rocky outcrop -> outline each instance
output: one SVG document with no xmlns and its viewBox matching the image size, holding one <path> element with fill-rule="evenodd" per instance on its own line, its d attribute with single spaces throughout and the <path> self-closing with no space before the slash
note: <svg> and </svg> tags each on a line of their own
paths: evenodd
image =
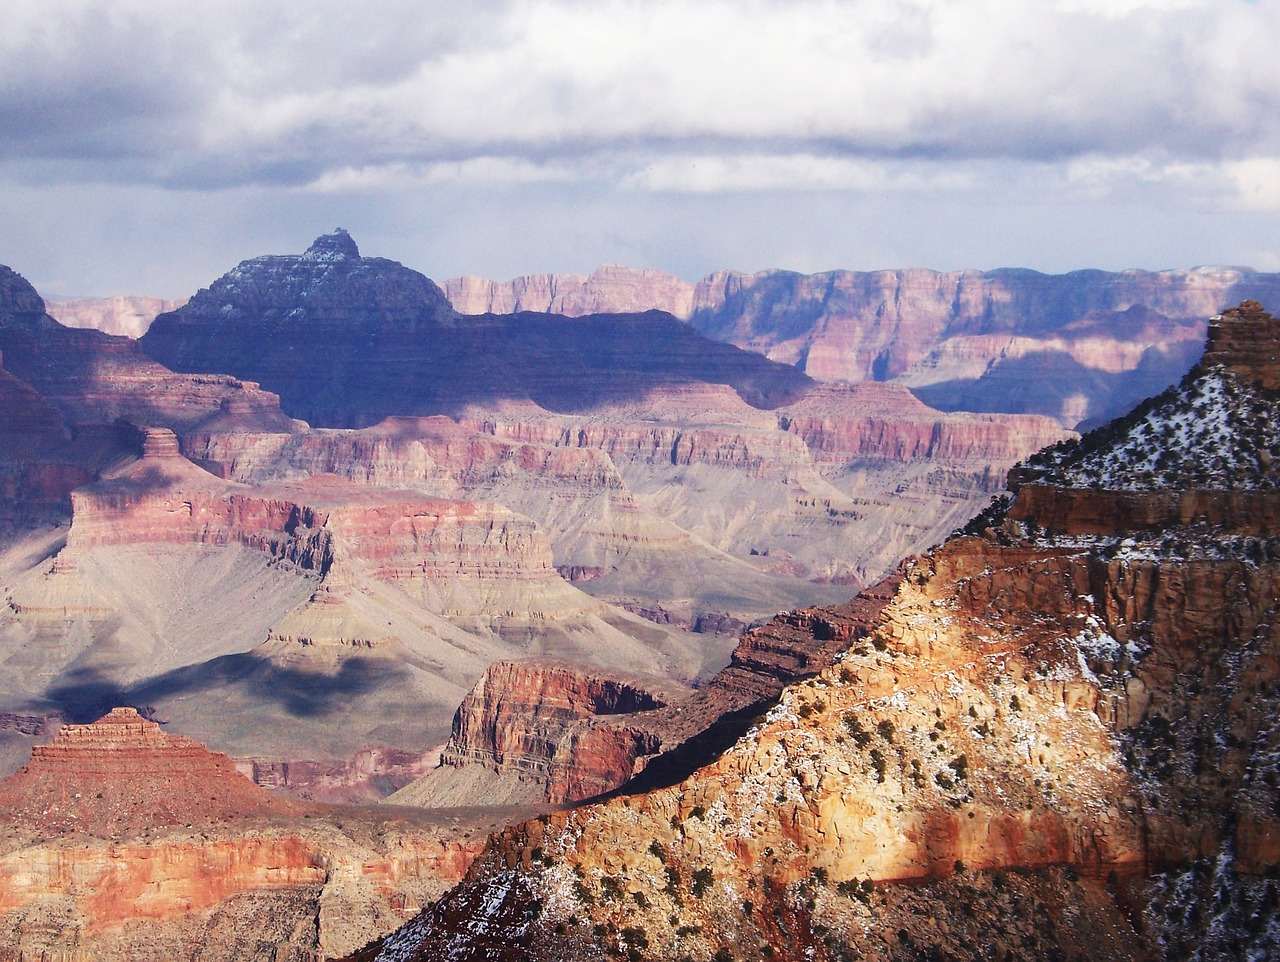
<svg viewBox="0 0 1280 962">
<path fill-rule="evenodd" d="M 48 313 L 60 323 L 71 328 L 92 328 L 108 334 L 136 338 L 141 337 L 158 314 L 175 310 L 184 304 L 186 300 L 173 300 L 147 296 L 117 295 L 105 298 L 77 298 L 45 302 L 45 307 Z"/>
<path fill-rule="evenodd" d="M 681 782 L 520 825 L 495 839 L 462 886 L 384 945 L 378 959 L 462 959 L 483 943 L 490 958 L 580 959 L 611 950 L 639 957 L 728 957 L 805 959 L 1085 955 L 1118 959 L 1270 957 L 1280 950 L 1280 924 L 1273 880 L 1280 867 L 1280 789 L 1274 741 L 1280 702 L 1280 547 L 1266 515 L 1225 530 L 1211 517 L 1150 519 L 1086 506 L 1090 496 L 1108 500 L 1112 454 L 1132 450 L 1150 413 L 1191 424 L 1208 382 L 1255 383 L 1270 375 L 1269 364 L 1222 364 L 1222 338 L 1248 340 L 1263 323 L 1244 310 L 1225 315 L 1202 367 L 1143 414 L 1039 458 L 1008 511 L 997 505 L 965 535 L 905 565 L 902 580 L 869 626 L 847 639 L 835 665 L 783 692 L 780 702 L 723 755 Z M 1042 524 L 1036 485 L 1075 490 L 1073 505 L 1091 518 L 1078 528 Z M 1254 460 L 1221 492 L 1269 495 L 1275 469 Z M 1204 457 L 1204 436 L 1188 429 L 1170 440 L 1171 460 Z M 1159 496 L 1166 481 L 1145 476 L 1120 493 Z"/>
<path fill-rule="evenodd" d="M 73 521 L 60 562 L 65 567 L 94 546 L 164 542 L 221 546 L 233 543 L 259 550 L 325 577 L 335 565 L 356 566 L 374 577 L 406 587 L 443 608 L 445 591 L 432 585 L 460 579 L 500 584 L 509 591 L 526 582 L 540 582 L 552 596 L 566 594 L 552 566 L 550 551 L 533 524 L 494 504 L 435 500 L 408 492 L 351 485 L 332 476 L 319 476 L 291 488 L 250 487 L 222 481 L 182 457 L 174 434 L 166 429 L 146 429 L 142 459 L 73 495 Z"/>
<path fill-rule="evenodd" d="M 863 637 L 891 597 L 896 577 L 838 607 L 782 613 L 765 625 L 745 630 L 726 667 L 693 693 L 658 678 L 621 678 L 563 664 L 539 662 L 500 663 L 492 666 L 459 707 L 438 769 L 392 796 L 391 802 L 429 806 L 455 805 L 470 795 L 511 801 L 558 804 L 581 801 L 619 789 L 645 770 L 644 783 L 668 783 L 714 755 L 742 733 L 744 724 L 775 699 L 788 683 L 820 673 L 852 640 Z"/>
<path fill-rule="evenodd" d="M 238 774 L 230 760 L 192 740 L 169 735 L 132 709 L 118 708 L 93 724 L 65 726 L 51 744 L 35 748 L 30 765 L 0 784 L 0 959 L 55 958 L 101 962 L 195 958 L 250 960 L 314 960 L 351 951 L 410 916 L 429 898 L 460 878 L 489 825 L 444 818 L 432 822 L 390 813 L 306 807 L 268 792 Z"/>
<path fill-rule="evenodd" d="M 1042 447 L 1064 439 L 1062 428 L 1051 418 L 1028 415 L 945 414 L 920 402 L 906 388 L 895 384 L 863 383 L 847 386 L 825 386 L 779 411 L 781 428 L 802 438 L 817 463 L 843 466 L 851 462 L 908 463 L 918 461 L 960 465 L 976 463 L 1011 465 Z"/>
<path fill-rule="evenodd" d="M 34 746 L 30 764 L 0 784 L 0 801 L 8 820 L 46 833 L 84 831 L 107 836 L 140 831 L 151 827 L 270 814 L 301 814 L 301 809 L 287 800 L 263 791 L 244 778 L 227 756 L 212 752 L 195 740 L 168 735 L 132 708 L 116 708 L 93 724 L 64 726 L 51 744 Z"/>
<path fill-rule="evenodd" d="M 436 803 L 449 792 L 454 770 L 479 765 L 496 776 L 495 784 L 524 783 L 526 799 L 556 804 L 577 801 L 614 789 L 635 774 L 637 761 L 658 751 L 659 737 L 636 715 L 664 707 L 670 701 L 682 701 L 689 693 L 662 679 L 621 678 L 602 671 L 548 662 L 502 662 L 491 666 L 457 709 L 449 740 L 441 755 L 439 772 L 391 798 L 402 804 Z"/>
<path fill-rule="evenodd" d="M 1240 380 L 1271 391 L 1280 390 L 1280 319 L 1270 316 L 1257 300 L 1247 300 L 1238 307 L 1210 319 L 1209 344 L 1202 361 L 1204 367 L 1221 366 L 1230 371 Z"/>
<path fill-rule="evenodd" d="M 595 314 L 573 319 L 545 314 L 457 316 L 435 283 L 393 261 L 361 257 L 350 237 L 342 232 L 320 238 L 304 255 L 266 257 L 244 262 L 175 312 L 160 315 L 140 342 L 149 355 L 174 369 L 194 373 L 231 372 L 281 394 L 286 412 L 322 426 L 364 427 L 390 416 L 453 414 L 469 403 L 491 403 L 500 399 L 529 399 L 556 410 L 589 408 L 607 400 L 638 397 L 656 385 L 696 381 L 729 384 L 754 404 L 773 406 L 805 392 L 810 381 L 799 372 L 702 337 L 667 313 Z"/>
<path fill-rule="evenodd" d="M 360 751 L 342 763 L 325 762 L 301 759 L 273 759 L 253 758 L 235 759 L 236 769 L 257 785 L 303 799 L 329 803 L 371 803 L 379 801 L 430 771 L 438 763 L 439 751 L 417 752 L 385 747 L 371 747 Z"/>
</svg>

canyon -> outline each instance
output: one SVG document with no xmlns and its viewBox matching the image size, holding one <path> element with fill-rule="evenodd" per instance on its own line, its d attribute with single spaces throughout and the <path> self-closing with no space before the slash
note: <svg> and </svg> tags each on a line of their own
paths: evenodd
<svg viewBox="0 0 1280 962">
<path fill-rule="evenodd" d="M 141 340 L 60 324 L 19 274 L 0 269 L 0 772 L 17 772 L 0 786 L 0 927 L 22 958 L 192 958 L 201 944 L 235 958 L 643 958 L 972 957 L 992 916 L 1016 920 L 990 944 L 1013 954 L 1143 958 L 1229 943 L 1265 953 L 1275 945 L 1275 777 L 1269 767 L 1275 655 L 1277 323 L 1253 301 L 1204 324 L 1230 293 L 1269 292 L 1275 276 L 1231 269 L 1052 277 L 1022 271 L 716 275 L 696 285 L 613 266 L 586 277 L 435 283 L 391 260 L 366 257 L 343 230 L 297 254 L 252 258 L 156 319 Z M 1074 431 L 1157 393 L 1100 432 Z M 1210 919 L 1203 906 L 1229 890 L 1230 906 Z M 428 905 L 408 928 L 362 951 Z"/>
<path fill-rule="evenodd" d="M 20 524 L 6 536 L 0 645 L 11 668 L 4 695 L 12 708 L 86 721 L 122 700 L 149 707 L 185 733 L 236 755 L 265 780 L 303 794 L 370 798 L 407 785 L 447 739 L 454 709 L 493 661 L 563 659 L 683 687 L 709 679 L 727 662 L 739 631 L 783 608 L 838 600 L 892 568 L 901 555 L 940 540 L 984 503 L 1013 462 L 1071 433 L 1043 417 L 938 413 L 895 384 L 815 385 L 795 370 L 705 339 L 665 314 L 601 315 L 596 319 L 462 318 L 430 280 L 389 260 L 363 257 L 348 234 L 321 236 L 306 253 L 251 259 L 155 323 L 142 342 L 58 325 L 18 274 L 6 273 L 0 339 L 4 369 L 32 412 L 14 430 L 44 434 L 41 452 L 90 450 L 57 472 L 18 444 L 6 448 L 8 486 L 25 485 Z M 33 527 L 36 477 L 49 479 L 42 525 Z M 178 373 L 143 354 L 144 349 L 176 365 L 201 356 L 204 369 Z M 6 735 L 10 769 L 30 739 Z M 395 774 L 368 771 L 368 758 L 395 759 Z M 391 353 L 414 369 L 381 366 Z"/>
<path fill-rule="evenodd" d="M 1270 517 L 1277 495 L 1276 322 L 1254 301 L 1212 320 L 1204 360 L 1181 382 L 1100 431 L 1046 450 L 1012 475 L 1010 492 L 944 545 L 907 561 L 869 626 L 853 634 L 815 675 L 795 682 L 725 751 L 681 780 L 620 790 L 603 802 L 526 821 L 495 836 L 461 885 L 395 935 L 354 958 L 386 960 L 569 960 L 612 954 L 630 958 L 773 959 L 1029 957 L 1131 959 L 1266 958 L 1280 950 L 1276 873 L 1280 868 L 1280 788 L 1275 753 L 1279 645 L 1280 549 Z M 1215 514 L 1202 506 L 1236 498 L 1264 511 Z"/>
</svg>

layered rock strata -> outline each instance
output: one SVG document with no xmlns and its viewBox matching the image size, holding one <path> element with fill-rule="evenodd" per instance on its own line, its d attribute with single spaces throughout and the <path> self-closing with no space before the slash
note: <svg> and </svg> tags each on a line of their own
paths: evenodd
<svg viewBox="0 0 1280 962">
<path fill-rule="evenodd" d="M 336 565 L 357 565 L 379 579 L 414 589 L 422 598 L 434 598 L 443 610 L 445 593 L 432 585 L 455 578 L 493 581 L 511 589 L 513 582 L 538 582 L 550 597 L 571 594 L 556 576 L 547 546 L 531 523 L 494 504 L 435 500 L 408 492 L 349 485 L 332 476 L 318 476 L 292 488 L 251 487 L 222 481 L 182 457 L 174 434 L 166 429 L 146 429 L 142 459 L 73 495 L 74 519 L 60 561 L 64 567 L 97 545 L 166 542 L 209 545 L 237 544 L 259 550 L 325 577 Z"/>
<path fill-rule="evenodd" d="M 20 824 L 38 825 L 45 831 L 66 833 L 80 829 L 108 835 L 136 831 L 160 825 L 183 824 L 206 818 L 217 820 L 268 814 L 301 814 L 301 809 L 289 801 L 264 792 L 242 776 L 227 756 L 211 752 L 196 740 L 169 735 L 131 708 L 116 708 L 93 724 L 64 726 L 50 744 L 34 746 L 30 763 L 1 784 L 0 799 L 9 819 Z M 77 786 L 96 789 L 87 799 Z"/>
<path fill-rule="evenodd" d="M 192 427 L 218 414 L 224 401 L 245 404 L 263 412 L 274 423 L 291 423 L 279 413 L 278 398 L 261 391 L 257 383 L 241 381 L 218 372 L 194 376 L 176 373 L 145 357 L 136 341 L 96 331 L 67 328 L 46 314 L 44 302 L 26 280 L 10 269 L 0 264 L 0 350 L 4 353 L 6 367 L 62 412 L 70 423 L 90 425 L 110 424 L 122 418 L 138 425 L 161 425 L 179 429 Z"/>
<path fill-rule="evenodd" d="M 744 631 L 726 667 L 692 694 L 658 678 L 619 677 L 554 663 L 503 663 L 492 666 L 459 707 L 438 768 L 393 795 L 388 801 L 432 807 L 456 804 L 476 795 L 497 800 L 559 804 L 584 801 L 637 781 L 649 785 L 673 781 L 724 748 L 745 729 L 744 722 L 764 710 L 788 683 L 820 673 L 854 639 L 864 637 L 897 585 L 896 576 L 840 606 L 783 613 L 766 624 Z"/>
<path fill-rule="evenodd" d="M 1204 318 L 1246 296 L 1274 302 L 1280 295 L 1280 276 L 1230 268 L 1126 272 L 1081 271 L 1055 276 L 1024 270 L 936 272 L 921 269 L 869 272 L 836 271 L 813 275 L 774 270 L 751 275 L 723 270 L 692 284 L 668 275 L 604 268 L 589 277 L 541 274 L 500 284 L 465 277 L 444 284 L 458 311 L 475 314 L 502 306 L 561 312 L 666 309 L 713 337 L 794 365 L 819 381 L 899 380 L 933 406 L 947 410 L 1048 414 L 1070 427 L 1114 417 L 1175 381 L 1195 360 L 1204 336 Z"/>
<path fill-rule="evenodd" d="M 60 323 L 70 328 L 92 328 L 108 334 L 137 338 L 144 333 L 158 314 L 172 311 L 182 306 L 185 301 L 133 295 L 117 295 L 105 298 L 73 298 L 46 302 L 46 311 Z"/>
<path fill-rule="evenodd" d="M 594 797 L 627 781 L 635 772 L 638 760 L 654 753 L 661 742 L 638 715 L 687 698 L 688 692 L 660 678 L 623 678 L 562 663 L 534 662 L 503 662 L 491 666 L 457 709 L 448 742 L 443 749 L 437 776 L 417 782 L 390 799 L 401 804 L 441 803 L 458 771 L 477 766 L 498 776 L 493 782 L 521 801 L 560 803 Z M 602 719 L 613 724 L 592 724 Z M 484 797 L 499 797 L 488 790 Z"/>
<path fill-rule="evenodd" d="M 639 958 L 758 958 L 1081 957 L 1114 959 L 1263 958 L 1280 951 L 1275 875 L 1280 871 L 1280 788 L 1274 743 L 1280 702 L 1280 547 L 1266 513 L 1227 532 L 1211 517 L 1101 511 L 1067 531 L 1039 513 L 1038 489 L 1121 491 L 1136 499 L 1251 493 L 1262 505 L 1277 498 L 1272 427 L 1280 420 L 1267 364 L 1222 364 L 1224 342 L 1266 341 L 1272 320 L 1248 303 L 1216 320 L 1204 363 L 1185 382 L 1115 426 L 1031 462 L 1010 508 L 996 506 L 960 537 L 905 566 L 903 580 L 869 632 L 817 677 L 787 688 L 778 705 L 722 757 L 675 785 L 523 824 L 495 839 L 464 885 L 383 945 L 379 959 L 580 959 L 608 951 Z M 1226 424 L 1225 443 L 1252 443 L 1257 456 L 1192 488 L 1171 483 L 1178 465 L 1204 458 L 1203 424 Z M 1170 435 L 1168 464 L 1153 472 L 1130 456 L 1143 446 L 1144 429 L 1167 422 L 1188 428 Z M 1196 402 L 1232 393 L 1267 410 L 1266 425 L 1235 419 L 1240 408 Z"/>
<path fill-rule="evenodd" d="M 461 877 L 488 825 L 484 814 L 472 823 L 446 818 L 431 821 L 390 813 L 302 806 L 257 787 L 238 773 L 230 760 L 190 739 L 171 736 L 130 708 L 117 708 L 93 724 L 65 726 L 51 744 L 36 748 L 29 766 L 0 784 L 0 959 L 57 958 L 80 962 L 157 962 L 179 958 L 312 961 L 353 950 L 415 912 L 424 901 Z"/>
</svg>

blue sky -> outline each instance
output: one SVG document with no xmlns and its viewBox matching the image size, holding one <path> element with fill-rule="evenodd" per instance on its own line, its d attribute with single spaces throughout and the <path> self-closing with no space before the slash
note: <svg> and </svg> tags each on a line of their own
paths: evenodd
<svg viewBox="0 0 1280 962">
<path fill-rule="evenodd" d="M 501 279 L 536 271 L 587 271 L 608 260 L 697 278 L 713 270 L 1024 266 L 1051 271 L 1235 264 L 1280 271 L 1280 83 L 1271 64 L 1280 45 L 1280 0 L 948 0 L 540 0 L 462 4 L 416 0 L 310 3 L 9 0 L 0 41 L 0 258 L 47 294 L 190 294 L 247 256 L 301 251 L 316 235 L 344 225 L 367 253 L 397 259 L 438 279 L 469 272 Z"/>
</svg>

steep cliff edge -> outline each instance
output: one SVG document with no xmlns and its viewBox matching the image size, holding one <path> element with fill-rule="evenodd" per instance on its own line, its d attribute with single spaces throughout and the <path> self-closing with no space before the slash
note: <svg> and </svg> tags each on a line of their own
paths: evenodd
<svg viewBox="0 0 1280 962">
<path fill-rule="evenodd" d="M 1012 505 L 994 507 L 964 535 L 906 566 L 904 579 L 872 630 L 848 647 L 832 668 L 785 691 L 779 704 L 723 756 L 678 784 L 526 823 L 494 839 L 463 885 L 382 946 L 378 959 L 587 959 L 609 950 L 632 958 L 765 959 L 1037 957 L 1122 959 L 1265 958 L 1280 952 L 1276 876 L 1280 869 L 1280 777 L 1276 719 L 1280 704 L 1280 545 L 1275 534 L 1277 394 L 1270 388 L 1273 320 L 1248 303 L 1214 321 L 1205 361 L 1181 384 L 1120 423 L 1035 459 L 1016 479 Z M 1162 426 L 1166 465 L 1143 464 L 1144 432 Z M 1213 468 L 1212 452 L 1220 443 L 1253 456 Z M 1238 497 L 1250 498 L 1250 512 L 1214 507 Z M 1254 343 L 1236 363 L 1225 343 Z M 1128 497 L 1122 512 L 1096 506 Z"/>
</svg>

